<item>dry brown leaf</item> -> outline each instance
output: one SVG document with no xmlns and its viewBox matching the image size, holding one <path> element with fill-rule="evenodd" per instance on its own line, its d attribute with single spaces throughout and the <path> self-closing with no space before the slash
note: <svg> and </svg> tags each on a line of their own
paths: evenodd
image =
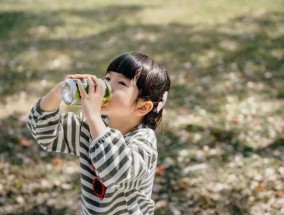
<svg viewBox="0 0 284 215">
<path fill-rule="evenodd" d="M 55 158 L 54 160 L 53 158 L 53 163 L 57 166 L 58 166 L 62 165 L 63 161 L 63 160 L 59 158 Z"/>
<path fill-rule="evenodd" d="M 25 138 L 24 138 L 20 140 L 19 144 L 24 147 L 30 147 L 32 145 L 32 141 Z"/>
<path fill-rule="evenodd" d="M 161 175 L 165 173 L 165 167 L 162 165 L 158 165 L 160 166 L 157 166 L 156 170 L 156 174 L 159 175 Z"/>
</svg>

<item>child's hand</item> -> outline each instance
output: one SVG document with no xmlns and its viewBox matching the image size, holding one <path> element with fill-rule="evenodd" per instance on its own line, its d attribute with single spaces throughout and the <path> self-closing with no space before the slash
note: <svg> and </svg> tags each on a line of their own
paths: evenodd
<svg viewBox="0 0 284 215">
<path fill-rule="evenodd" d="M 105 84 L 102 79 L 98 79 L 96 76 L 88 75 L 87 76 L 89 87 L 88 93 L 87 94 L 83 87 L 81 82 L 78 82 L 78 87 L 81 97 L 81 110 L 83 114 L 86 118 L 90 129 L 90 131 L 92 138 L 95 138 L 105 132 L 106 127 L 101 117 L 101 107 L 103 102 L 103 98 L 105 90 Z"/>
<path fill-rule="evenodd" d="M 85 76 L 84 77 L 88 79 L 89 89 L 87 94 L 83 87 L 81 82 L 78 82 L 78 87 L 81 97 L 81 110 L 83 114 L 87 119 L 91 119 L 94 117 L 100 117 L 101 113 L 101 107 L 103 102 L 103 98 L 105 91 L 105 85 L 102 79 L 98 79 L 96 76 L 92 75 L 75 75 L 71 77 L 77 78 Z"/>
</svg>

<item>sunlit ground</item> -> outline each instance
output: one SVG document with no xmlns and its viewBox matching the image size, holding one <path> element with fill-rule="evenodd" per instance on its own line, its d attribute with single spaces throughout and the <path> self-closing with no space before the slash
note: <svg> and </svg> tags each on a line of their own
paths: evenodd
<svg viewBox="0 0 284 215">
<path fill-rule="evenodd" d="M 148 54 L 168 68 L 172 81 L 170 96 L 162 123 L 158 130 L 159 148 L 159 162 L 153 194 L 156 205 L 156 215 L 167 214 L 181 215 L 190 214 L 284 214 L 284 135 L 284 83 L 284 2 L 277 0 L 260 0 L 250 1 L 234 0 L 196 1 L 192 0 L 166 1 L 159 0 L 151 1 L 128 0 L 116 1 L 105 0 L 63 1 L 1 0 L 0 7 L 0 214 L 79 214 L 80 192 L 78 159 L 72 156 L 46 153 L 32 139 L 25 125 L 27 115 L 34 102 L 68 74 L 73 73 L 92 73 L 102 77 L 111 60 L 122 53 L 136 51 Z"/>
</svg>

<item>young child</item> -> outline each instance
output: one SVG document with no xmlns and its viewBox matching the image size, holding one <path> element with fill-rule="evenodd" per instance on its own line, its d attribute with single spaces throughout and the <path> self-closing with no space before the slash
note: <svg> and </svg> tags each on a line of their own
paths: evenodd
<svg viewBox="0 0 284 215">
<path fill-rule="evenodd" d="M 105 77 L 111 87 L 111 97 L 109 102 L 102 104 L 105 88 L 104 81 L 92 75 L 69 75 L 68 78 L 87 78 L 89 85 L 88 93 L 83 89 L 82 84 L 78 83 L 81 99 L 81 114 L 77 115 L 71 112 L 64 114 L 60 112 L 61 94 L 61 89 L 63 82 L 54 87 L 48 94 L 39 100 L 31 110 L 27 124 L 35 140 L 46 150 L 73 154 L 80 157 L 82 198 L 81 207 L 81 214 L 96 214 L 115 215 L 126 214 L 137 215 L 154 214 L 154 202 L 151 197 L 158 155 L 156 137 L 154 131 L 162 116 L 163 108 L 165 104 L 170 86 L 170 80 L 165 68 L 161 66 L 148 56 L 138 53 L 128 53 L 120 56 L 113 60 L 108 67 Z"/>
</svg>

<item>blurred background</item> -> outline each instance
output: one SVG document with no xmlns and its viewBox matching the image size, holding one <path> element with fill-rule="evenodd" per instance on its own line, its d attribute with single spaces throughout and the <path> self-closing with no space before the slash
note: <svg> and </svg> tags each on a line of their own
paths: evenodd
<svg viewBox="0 0 284 215">
<path fill-rule="evenodd" d="M 24 215 L 39 214 L 72 215 L 79 214 L 80 200 L 79 167 L 78 158 L 71 156 L 44 152 L 34 141 L 28 131 L 25 124 L 29 111 L 35 102 L 68 74 L 73 73 L 91 73 L 103 77 L 106 69 L 112 59 L 123 53 L 136 51 L 149 55 L 165 66 L 169 71 L 172 82 L 172 86 L 163 121 L 157 132 L 159 143 L 159 160 L 153 192 L 157 215 L 220 214 L 284 214 L 284 82 L 284 0 L 256 0 L 252 1 L 238 0 L 151 0 L 81 0 L 0 0 L 0 214 L 20 214 Z"/>
</svg>

